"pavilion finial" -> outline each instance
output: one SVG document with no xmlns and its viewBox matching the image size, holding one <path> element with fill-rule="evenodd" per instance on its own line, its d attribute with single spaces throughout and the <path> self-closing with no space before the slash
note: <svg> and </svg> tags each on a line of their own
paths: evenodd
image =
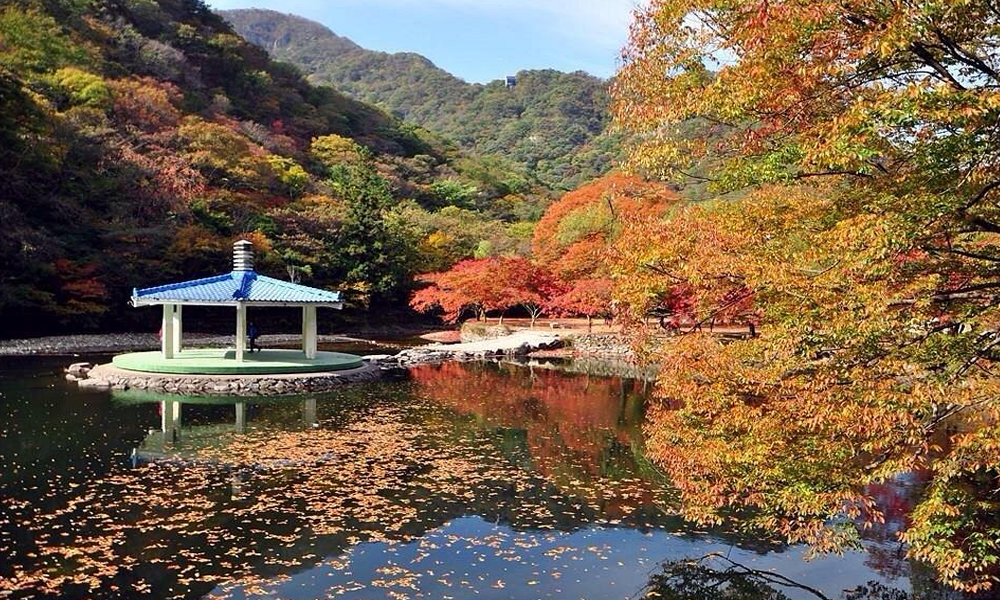
<svg viewBox="0 0 1000 600">
<path fill-rule="evenodd" d="M 234 243 L 233 250 L 233 271 L 254 271 L 254 259 L 253 246 L 252 242 L 245 240 L 240 240 Z"/>
</svg>

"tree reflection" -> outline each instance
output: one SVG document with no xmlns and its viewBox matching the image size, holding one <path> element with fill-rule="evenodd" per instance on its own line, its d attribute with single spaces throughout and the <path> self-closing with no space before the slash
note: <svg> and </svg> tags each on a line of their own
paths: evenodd
<svg viewBox="0 0 1000 600">
<path fill-rule="evenodd" d="M 535 369 L 525 378 L 521 368 L 516 366 L 466 363 L 446 363 L 439 365 L 425 365 L 411 369 L 411 376 L 418 385 L 418 393 L 461 413 L 475 416 L 489 426 L 525 430 L 533 466 L 546 474 L 555 474 L 568 469 L 578 476 L 612 475 L 616 465 L 611 446 L 642 448 L 643 405 L 645 397 L 642 383 L 614 377 L 591 377 L 567 374 L 545 369 Z"/>
<path fill-rule="evenodd" d="M 738 568 L 734 565 L 718 569 L 707 563 L 706 559 L 667 562 L 662 565 L 662 572 L 653 575 L 642 594 L 642 599 L 691 600 L 788 600 L 788 596 L 773 587 L 775 583 L 772 578 L 751 570 Z M 820 600 L 829 600 L 824 596 L 818 593 Z"/>
<path fill-rule="evenodd" d="M 417 394 L 462 415 L 472 417 L 479 428 L 491 428 L 510 442 L 503 452 L 508 461 L 520 462 L 566 493 L 589 499 L 597 504 L 607 519 L 614 521 L 632 518 L 632 525 L 641 513 L 652 519 L 657 514 L 672 514 L 672 492 L 667 481 L 645 460 L 642 430 L 646 392 L 643 382 L 615 377 L 592 377 L 546 369 L 529 369 L 507 364 L 451 363 L 411 368 L 411 376 L 417 387 Z"/>
<path fill-rule="evenodd" d="M 720 554 L 710 554 L 698 559 L 689 559 L 663 562 L 660 571 L 651 576 L 648 583 L 638 596 L 646 600 L 787 600 L 791 597 L 818 600 L 834 600 L 830 596 L 815 588 L 774 572 L 754 569 L 734 561 Z M 911 594 L 876 581 L 870 581 L 845 590 L 841 597 L 846 600 L 946 600 L 969 597 L 954 591 L 941 588 L 932 584 L 921 587 L 920 591 Z"/>
</svg>

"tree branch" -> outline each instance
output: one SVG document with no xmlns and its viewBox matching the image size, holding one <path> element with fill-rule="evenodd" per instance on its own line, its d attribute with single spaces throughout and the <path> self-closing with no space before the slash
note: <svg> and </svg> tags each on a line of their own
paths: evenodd
<svg viewBox="0 0 1000 600">
<path fill-rule="evenodd" d="M 925 45 L 920 42 L 913 42 L 910 46 L 911 51 L 926 64 L 939 74 L 940 78 L 956 89 L 962 91 L 968 89 L 956 79 L 946 67 L 944 67 Z"/>
</svg>

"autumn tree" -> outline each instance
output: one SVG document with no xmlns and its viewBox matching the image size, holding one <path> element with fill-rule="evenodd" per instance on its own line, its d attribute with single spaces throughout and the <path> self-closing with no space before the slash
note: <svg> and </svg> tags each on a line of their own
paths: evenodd
<svg viewBox="0 0 1000 600">
<path fill-rule="evenodd" d="M 663 290 L 682 283 L 695 291 L 696 312 L 705 316 L 723 311 L 742 294 L 752 295 L 761 323 L 761 337 L 724 345 L 704 336 L 681 336 L 659 349 L 664 359 L 658 394 L 665 401 L 651 411 L 650 448 L 655 460 L 673 475 L 690 518 L 719 522 L 731 506 L 752 507 L 756 525 L 828 549 L 857 543 L 859 527 L 882 517 L 864 486 L 916 468 L 932 473 L 909 526 L 901 535 L 912 557 L 933 564 L 946 582 L 971 591 L 991 588 L 1000 576 L 1000 504 L 995 493 L 1000 472 L 998 341 L 1000 273 L 1000 149 L 997 124 L 1000 119 L 1000 16 L 991 2 L 761 1 L 654 0 L 638 13 L 614 92 L 616 121 L 643 137 L 629 159 L 633 168 L 683 180 L 694 173 L 718 192 L 734 192 L 716 201 L 679 210 L 664 221 L 635 224 L 617 243 L 616 292 L 635 320 Z M 692 120 L 712 124 L 712 138 L 676 134 Z"/>
<path fill-rule="evenodd" d="M 503 303 L 510 307 L 520 306 L 529 314 L 531 327 L 535 326 L 537 319 L 544 313 L 552 298 L 562 292 L 563 286 L 549 271 L 525 258 L 500 257 L 491 261 L 494 266 L 494 277 L 498 286 L 502 288 L 501 297 Z"/>
<path fill-rule="evenodd" d="M 534 230 L 532 241 L 533 256 L 561 280 L 564 290 L 550 299 L 549 308 L 555 313 L 568 316 L 586 316 L 590 329 L 594 317 L 611 315 L 610 267 L 612 258 L 611 249 L 627 224 L 637 220 L 651 219 L 664 215 L 679 199 L 665 184 L 645 180 L 639 177 L 613 173 L 565 195 L 548 208 Z"/>
<path fill-rule="evenodd" d="M 660 215 L 674 202 L 675 196 L 665 185 L 646 181 L 638 177 L 614 173 L 566 194 L 548 208 L 535 228 L 532 241 L 533 256 L 566 281 L 598 275 L 606 268 L 605 252 L 610 242 L 617 238 L 625 222 L 646 215 Z"/>
<path fill-rule="evenodd" d="M 311 157 L 327 169 L 361 164 L 370 158 L 370 152 L 353 140 L 336 134 L 331 134 L 314 138 L 311 142 L 309 150 Z"/>
<path fill-rule="evenodd" d="M 558 314 L 579 315 L 585 316 L 588 321 L 588 330 L 592 330 L 592 322 L 595 317 L 611 318 L 612 314 L 612 281 L 608 278 L 593 278 L 575 281 L 566 291 L 551 298 L 548 305 L 549 310 Z"/>
<path fill-rule="evenodd" d="M 410 304 L 415 310 L 426 312 L 441 310 L 446 321 L 455 322 L 467 311 L 473 311 L 478 318 L 485 318 L 489 312 L 500 312 L 501 324 L 505 312 L 514 307 L 521 306 L 530 314 L 532 327 L 543 311 L 549 299 L 558 292 L 558 285 L 554 278 L 543 269 L 523 258 L 497 257 L 493 258 L 461 261 L 448 271 L 424 275 L 421 280 L 428 285 L 413 295 Z"/>
<path fill-rule="evenodd" d="M 413 294 L 409 305 L 420 312 L 442 311 L 444 321 L 457 322 L 465 312 L 472 311 L 478 319 L 485 317 L 486 312 L 495 308 L 496 290 L 492 285 L 489 269 L 493 262 L 488 260 L 466 260 L 458 263 L 448 271 L 423 275 L 418 280 L 427 285 Z"/>
<path fill-rule="evenodd" d="M 52 79 L 54 83 L 65 91 L 71 104 L 103 109 L 110 103 L 111 94 L 108 84 L 102 77 L 74 67 L 66 67 L 56 72 Z"/>
</svg>

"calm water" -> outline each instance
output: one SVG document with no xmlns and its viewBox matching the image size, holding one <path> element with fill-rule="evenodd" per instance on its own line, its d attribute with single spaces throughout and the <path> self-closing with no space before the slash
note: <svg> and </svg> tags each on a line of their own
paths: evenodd
<svg viewBox="0 0 1000 600">
<path fill-rule="evenodd" d="M 69 359 L 0 359 L 0 596 L 68 598 L 507 598 L 795 598 L 896 599 L 952 597 L 935 588 L 930 574 L 906 561 L 892 534 L 903 523 L 918 479 L 906 478 L 876 491 L 890 514 L 886 525 L 872 531 L 865 551 L 807 560 L 808 550 L 724 531 L 703 531 L 675 516 L 670 485 L 644 457 L 642 426 L 647 383 L 507 365 L 475 364 L 420 367 L 397 380 L 310 397 L 246 403 L 107 393 L 82 394 L 59 373 Z"/>
</svg>

